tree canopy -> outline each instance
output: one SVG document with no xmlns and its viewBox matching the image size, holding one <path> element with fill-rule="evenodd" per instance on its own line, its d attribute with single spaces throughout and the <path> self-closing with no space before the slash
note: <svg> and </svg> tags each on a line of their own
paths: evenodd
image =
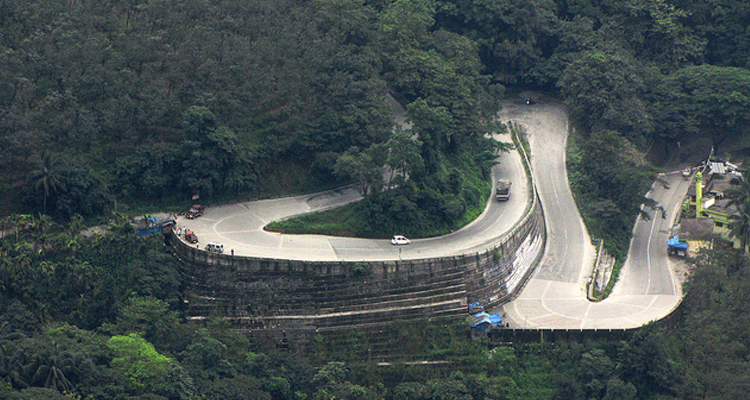
<svg viewBox="0 0 750 400">
<path fill-rule="evenodd" d="M 487 343 L 467 343 L 464 324 L 397 324 L 372 339 L 359 332 L 339 334 L 337 341 L 315 336 L 309 358 L 259 347 L 218 319 L 200 327 L 184 323 L 183 279 L 175 262 L 156 241 L 140 240 L 122 216 L 147 207 L 187 207 L 195 193 L 208 201 L 297 193 L 357 182 L 365 199 L 350 215 L 349 234 L 439 234 L 469 221 L 483 205 L 490 188 L 489 173 L 498 148 L 488 137 L 500 97 L 531 90 L 565 102 L 571 115 L 570 180 L 590 229 L 622 257 L 639 207 L 654 175 L 643 154 L 669 142 L 708 140 L 719 152 L 747 142 L 750 114 L 750 3 L 742 0 L 646 0 L 593 2 L 589 0 L 311 0 L 127 1 L 8 0 L 0 3 L 0 198 L 0 397 L 9 399 L 122 398 L 181 399 L 506 399 L 744 398 L 748 385 L 748 264 L 745 255 L 714 248 L 695 259 L 682 308 L 685 317 L 666 331 L 655 324 L 618 340 L 514 344 L 487 351 Z M 360 343 L 388 348 L 406 359 L 448 360 L 450 367 L 393 365 L 385 367 L 347 358 L 347 350 Z M 394 126 L 387 98 L 396 97 L 407 109 L 410 132 Z M 108 223 L 107 234 L 81 235 L 84 224 L 93 221 Z M 737 235 L 746 236 L 746 220 L 733 224 Z"/>
</svg>

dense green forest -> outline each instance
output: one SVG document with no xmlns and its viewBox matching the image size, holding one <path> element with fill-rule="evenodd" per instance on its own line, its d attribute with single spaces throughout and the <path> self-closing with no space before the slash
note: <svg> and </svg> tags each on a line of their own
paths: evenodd
<svg viewBox="0 0 750 400">
<path fill-rule="evenodd" d="M 387 234 L 400 226 L 427 233 L 462 223 L 487 193 L 489 172 L 499 147 L 484 134 L 503 128 L 491 122 L 500 99 L 529 89 L 566 102 L 574 129 L 569 157 L 571 183 L 591 234 L 602 238 L 616 256 L 625 255 L 632 225 L 655 172 L 643 155 L 670 142 L 704 142 L 718 150 L 747 147 L 750 105 L 750 4 L 740 0 L 649 0 L 592 2 L 587 0 L 306 0 L 147 0 L 119 1 L 6 0 L 0 3 L 0 213 L 4 217 L 0 251 L 0 398 L 185 399 L 534 399 L 737 399 L 748 389 L 748 263 L 744 256 L 717 249 L 697 259 L 682 308 L 685 318 L 669 331 L 652 325 L 621 340 L 508 345 L 489 353 L 486 342 L 467 342 L 460 327 L 422 331 L 407 326 L 393 337 L 421 337 L 401 355 L 406 359 L 448 360 L 450 367 L 396 365 L 385 368 L 323 348 L 305 356 L 258 348 L 218 320 L 199 327 L 183 323 L 180 268 L 157 240 L 140 240 L 121 216 L 157 208 L 181 211 L 196 193 L 205 201 L 290 194 L 355 183 L 365 197 L 354 230 Z M 405 105 L 412 132 L 393 128 L 389 94 Z M 85 225 L 96 222 L 110 224 L 106 234 L 83 235 Z M 383 165 L 394 171 L 394 181 L 383 182 Z"/>
<path fill-rule="evenodd" d="M 356 331 L 334 341 L 316 337 L 311 348 L 302 353 L 254 343 L 219 318 L 197 325 L 184 322 L 183 280 L 177 260 L 165 251 L 160 237 L 140 238 L 126 219 L 111 223 L 105 233 L 82 232 L 79 225 L 59 225 L 49 218 L 15 217 L 1 221 L 6 235 L 0 243 L 0 399 L 243 399 L 460 400 L 545 399 L 743 399 L 748 385 L 750 262 L 744 255 L 720 248 L 702 253 L 695 261 L 678 317 L 670 326 L 650 325 L 637 331 L 598 339 L 535 340 L 512 340 L 494 348 L 487 341 L 469 341 L 464 321 L 448 324 L 423 321 L 397 322 L 374 337 Z M 391 365 L 378 365 L 355 351 L 373 342 L 384 343 L 392 350 Z M 408 364 L 413 360 L 436 364 Z"/>
<path fill-rule="evenodd" d="M 581 140 L 575 156 L 583 175 L 572 180 L 590 230 L 622 257 L 631 227 L 652 174 L 642 161 L 645 150 L 665 141 L 708 139 L 719 149 L 725 142 L 739 143 L 749 119 L 748 30 L 750 6 L 735 0 L 602 2 L 537 0 L 516 4 L 510 1 L 359 0 L 275 1 L 8 1 L 0 7 L 0 159 L 0 215 L 42 212 L 62 222 L 78 214 L 88 221 L 106 220 L 113 211 L 130 214 L 159 209 L 182 211 L 196 193 L 205 202 L 306 192 L 356 181 L 365 197 L 351 234 L 389 235 L 400 227 L 418 235 L 450 230 L 475 215 L 489 189 L 488 175 L 498 146 L 483 134 L 501 128 L 491 123 L 500 98 L 526 88 L 553 94 L 566 101 Z M 389 93 L 404 104 L 418 141 L 394 128 L 387 100 Z M 383 165 L 395 172 L 391 181 L 383 182 Z"/>
<path fill-rule="evenodd" d="M 220 1 L 75 3 L 52 1 L 5 3 L 2 21 L 4 55 L 0 68 L 2 156 L 9 167 L 3 171 L 5 211 L 36 211 L 64 219 L 79 214 L 88 220 L 115 210 L 128 213 L 136 205 L 165 203 L 184 208 L 193 194 L 208 202 L 229 198 L 286 194 L 355 181 L 369 198 L 370 229 L 386 230 L 377 225 L 401 217 L 400 225 L 430 228 L 432 224 L 450 224 L 464 217 L 467 207 L 483 201 L 489 190 L 489 174 L 497 144 L 483 135 L 495 126 L 484 123 L 496 108 L 496 96 L 483 70 L 474 41 L 435 26 L 436 3 L 428 2 L 396 2 L 388 5 L 346 1 Z M 407 104 L 418 142 L 394 128 L 386 96 L 390 92 Z M 379 196 L 385 186 L 381 177 L 383 164 L 396 171 L 388 196 Z"/>
</svg>

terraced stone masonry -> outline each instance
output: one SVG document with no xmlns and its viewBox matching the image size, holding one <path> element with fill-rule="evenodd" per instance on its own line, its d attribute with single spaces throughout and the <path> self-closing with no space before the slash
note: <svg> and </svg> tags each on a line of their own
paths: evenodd
<svg viewBox="0 0 750 400">
<path fill-rule="evenodd" d="M 308 336 L 312 333 L 353 329 L 380 329 L 396 320 L 463 318 L 467 315 L 467 303 L 478 302 L 488 308 L 507 302 L 519 291 L 541 257 L 546 236 L 542 208 L 536 200 L 529 212 L 509 234 L 499 240 L 495 247 L 479 253 L 432 259 L 377 262 L 322 262 L 269 259 L 210 253 L 191 247 L 178 240 L 170 240 L 175 255 L 182 260 L 183 272 L 188 278 L 187 299 L 189 303 L 188 318 L 195 321 L 218 315 L 227 318 L 238 328 L 257 338 L 278 342 L 289 336 Z"/>
</svg>

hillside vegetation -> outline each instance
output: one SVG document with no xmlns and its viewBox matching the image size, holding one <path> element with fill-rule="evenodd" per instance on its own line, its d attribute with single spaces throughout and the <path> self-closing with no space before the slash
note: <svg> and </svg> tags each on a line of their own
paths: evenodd
<svg viewBox="0 0 750 400">
<path fill-rule="evenodd" d="M 639 159 L 654 142 L 707 138 L 718 148 L 743 137 L 750 117 L 747 30 L 750 13 L 745 3 L 733 0 L 612 2 L 595 6 L 587 2 L 539 0 L 517 4 L 508 0 L 292 1 L 171 1 L 105 2 L 48 0 L 9 1 L 2 4 L 0 23 L 0 156 L 5 167 L 0 170 L 0 213 L 47 213 L 62 222 L 77 214 L 88 220 L 107 218 L 111 212 L 140 213 L 158 208 L 181 212 L 196 194 L 205 202 L 306 192 L 353 182 L 370 198 L 358 212 L 362 230 L 382 236 L 400 228 L 438 232 L 465 222 L 483 202 L 497 146 L 483 134 L 503 128 L 490 124 L 499 96 L 522 87 L 556 94 L 566 101 L 581 139 L 576 155 L 583 175 L 573 183 L 590 229 L 622 257 L 641 196 L 652 175 Z M 417 140 L 394 129 L 386 97 L 389 92 L 405 104 Z M 394 171 L 393 180 L 383 185 L 382 165 Z"/>
<path fill-rule="evenodd" d="M 670 329 L 653 324 L 633 333 L 614 332 L 612 339 L 577 340 L 574 334 L 567 340 L 520 340 L 512 336 L 491 351 L 495 344 L 469 340 L 465 321 L 435 323 L 427 319 L 401 322 L 376 330 L 342 332 L 332 340 L 321 331 L 308 344 L 288 343 L 286 347 L 252 342 L 218 317 L 201 325 L 185 323 L 183 293 L 186 283 L 175 258 L 165 252 L 159 237 L 140 238 L 126 220 L 112 223 L 105 234 L 81 235 L 76 224 L 66 227 L 45 218 L 14 218 L 0 221 L 7 235 L 0 240 L 0 396 L 5 399 L 163 399 L 349 399 L 393 400 L 614 399 L 743 399 L 747 383 L 750 320 L 747 311 L 750 282 L 750 260 L 729 250 L 719 249 L 702 253 L 693 265 L 685 299 Z M 377 345 L 391 349 L 391 366 L 376 365 L 377 359 L 362 359 L 363 349 Z"/>
<path fill-rule="evenodd" d="M 140 240 L 120 215 L 159 209 L 183 211 L 196 193 L 202 202 L 289 194 L 354 183 L 366 197 L 357 217 L 365 228 L 389 232 L 405 226 L 425 232 L 463 222 L 482 198 L 498 148 L 485 134 L 503 128 L 491 123 L 499 98 L 530 90 L 563 100 L 568 107 L 574 132 L 569 158 L 572 185 L 590 231 L 620 257 L 625 254 L 632 226 L 655 171 L 644 155 L 660 165 L 667 144 L 704 142 L 718 152 L 747 146 L 750 106 L 750 5 L 745 0 L 647 0 L 594 2 L 587 0 L 215 0 L 7 0 L 0 3 L 0 215 L 4 216 L 0 241 L 0 397 L 11 399 L 409 399 L 736 399 L 745 397 L 748 385 L 748 261 L 744 255 L 717 247 L 696 260 L 683 305 L 684 319 L 668 330 L 654 325 L 618 340 L 536 344 L 514 343 L 489 353 L 487 343 L 468 343 L 462 326 L 398 325 L 389 333 L 397 358 L 448 361 L 448 365 L 380 367 L 366 360 L 348 360 L 345 348 L 328 347 L 324 337 L 310 355 L 259 348 L 218 320 L 201 327 L 184 324 L 179 268 L 157 240 Z M 414 129 L 409 134 L 394 128 L 387 100 L 389 93 L 405 105 Z M 106 235 L 81 236 L 85 223 L 109 222 Z M 392 181 L 383 182 L 382 166 L 394 172 Z"/>
<path fill-rule="evenodd" d="M 64 220 L 78 213 L 88 219 L 107 215 L 113 210 L 128 212 L 144 204 L 186 207 L 194 194 L 204 202 L 233 198 L 288 194 L 356 182 L 364 194 L 373 195 L 370 213 L 386 214 L 371 225 L 408 215 L 404 210 L 424 210 L 427 220 L 409 219 L 395 224 L 453 224 L 488 193 L 487 184 L 476 186 L 477 181 L 487 182 L 497 144 L 483 135 L 495 126 L 482 123 L 496 108 L 491 80 L 483 74 L 475 43 L 463 36 L 435 27 L 436 4 L 429 2 L 398 2 L 389 4 L 343 1 L 238 1 L 110 2 L 21 1 L 5 3 L 1 20 L 3 57 L 0 61 L 0 152 L 9 167 L 1 172 L 5 212 L 43 212 Z M 395 129 L 386 97 L 390 91 L 408 104 L 408 116 L 419 141 Z M 397 188 L 384 198 L 376 196 L 384 189 L 381 169 L 386 164 L 395 174 L 389 185 Z"/>
</svg>

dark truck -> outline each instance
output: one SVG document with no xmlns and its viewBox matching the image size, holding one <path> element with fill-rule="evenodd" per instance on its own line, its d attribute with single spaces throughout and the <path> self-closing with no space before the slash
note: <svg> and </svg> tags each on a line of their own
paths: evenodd
<svg viewBox="0 0 750 400">
<path fill-rule="evenodd" d="M 496 199 L 499 201 L 507 201 L 510 196 L 510 191 L 512 183 L 510 180 L 505 179 L 501 179 L 497 181 L 496 192 Z"/>
<path fill-rule="evenodd" d="M 203 215 L 205 210 L 205 206 L 199 204 L 195 204 L 185 213 L 185 217 L 189 219 L 193 219 L 199 217 Z"/>
</svg>

